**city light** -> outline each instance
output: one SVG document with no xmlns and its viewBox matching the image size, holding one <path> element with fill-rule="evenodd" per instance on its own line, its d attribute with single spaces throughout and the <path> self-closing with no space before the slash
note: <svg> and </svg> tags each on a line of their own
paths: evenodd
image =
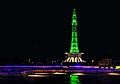
<svg viewBox="0 0 120 84">
<path fill-rule="evenodd" d="M 50 75 L 28 75 L 28 77 L 48 77 Z"/>
<path fill-rule="evenodd" d="M 49 73 L 34 73 L 37 74 L 51 74 Z"/>
<path fill-rule="evenodd" d="M 120 75 L 119 73 L 108 73 L 108 75 Z"/>
<path fill-rule="evenodd" d="M 81 75 L 86 75 L 83 73 L 74 73 L 71 75 L 78 75 L 76 76 Z"/>
<path fill-rule="evenodd" d="M 54 73 L 51 74 L 65 74 L 67 73 L 63 73 L 56 72 Z"/>
</svg>

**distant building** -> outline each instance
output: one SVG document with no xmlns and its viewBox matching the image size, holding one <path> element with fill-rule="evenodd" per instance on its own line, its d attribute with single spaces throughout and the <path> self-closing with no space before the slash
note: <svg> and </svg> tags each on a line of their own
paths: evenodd
<svg viewBox="0 0 120 84">
<path fill-rule="evenodd" d="M 109 67 L 107 68 L 114 67 L 112 63 L 112 59 L 106 58 L 107 59 L 102 59 L 98 61 L 98 66 L 101 67 L 105 67 L 103 68 Z"/>
</svg>

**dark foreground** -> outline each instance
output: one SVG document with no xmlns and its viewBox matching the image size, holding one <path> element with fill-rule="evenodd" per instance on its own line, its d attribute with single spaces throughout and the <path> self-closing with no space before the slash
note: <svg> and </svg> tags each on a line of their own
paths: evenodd
<svg viewBox="0 0 120 84">
<path fill-rule="evenodd" d="M 62 75 L 60 74 L 58 75 L 51 75 L 53 76 L 47 75 L 43 75 L 40 77 L 0 77 L 0 84 L 120 84 L 120 75 L 106 75 L 102 74 L 98 75 L 93 74 L 89 75 L 74 75 L 62 74 Z"/>
</svg>

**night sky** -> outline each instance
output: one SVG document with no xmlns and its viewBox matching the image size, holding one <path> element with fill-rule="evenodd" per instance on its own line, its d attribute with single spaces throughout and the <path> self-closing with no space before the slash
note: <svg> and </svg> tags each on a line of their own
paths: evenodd
<svg viewBox="0 0 120 84">
<path fill-rule="evenodd" d="M 120 34 L 120 30 L 119 32 L 120 24 L 120 19 L 119 6 L 118 2 L 107 0 L 100 1 L 96 0 L 53 0 L 55 1 L 47 0 L 42 0 L 39 2 L 29 2 L 31 1 L 25 2 L 10 2 L 12 1 L 7 2 L 3 2 L 1 9 L 1 16 L 0 14 L 1 19 L 0 32 L 1 30 L 0 37 L 0 64 L 6 64 L 10 62 L 17 63 L 21 63 L 30 58 L 34 60 L 38 60 L 43 61 L 47 59 L 50 60 L 55 59 L 59 59 L 64 60 L 65 58 L 65 52 L 69 52 L 71 37 L 71 20 L 72 12 L 73 8 L 76 8 L 78 19 L 78 29 L 79 45 L 80 51 L 85 53 L 84 57 L 87 59 L 93 59 L 106 57 L 110 57 L 116 59 L 120 56 L 119 49 L 120 51 L 120 40 L 119 42 Z"/>
</svg>

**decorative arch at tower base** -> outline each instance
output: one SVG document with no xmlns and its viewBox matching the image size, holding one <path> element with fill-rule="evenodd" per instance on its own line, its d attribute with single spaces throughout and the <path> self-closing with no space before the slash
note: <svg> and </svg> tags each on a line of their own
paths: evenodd
<svg viewBox="0 0 120 84">
<path fill-rule="evenodd" d="M 68 57 L 64 62 L 79 63 L 82 62 L 80 63 L 85 63 L 87 61 L 82 60 L 81 55 L 85 53 L 64 53 L 68 55 Z"/>
</svg>

